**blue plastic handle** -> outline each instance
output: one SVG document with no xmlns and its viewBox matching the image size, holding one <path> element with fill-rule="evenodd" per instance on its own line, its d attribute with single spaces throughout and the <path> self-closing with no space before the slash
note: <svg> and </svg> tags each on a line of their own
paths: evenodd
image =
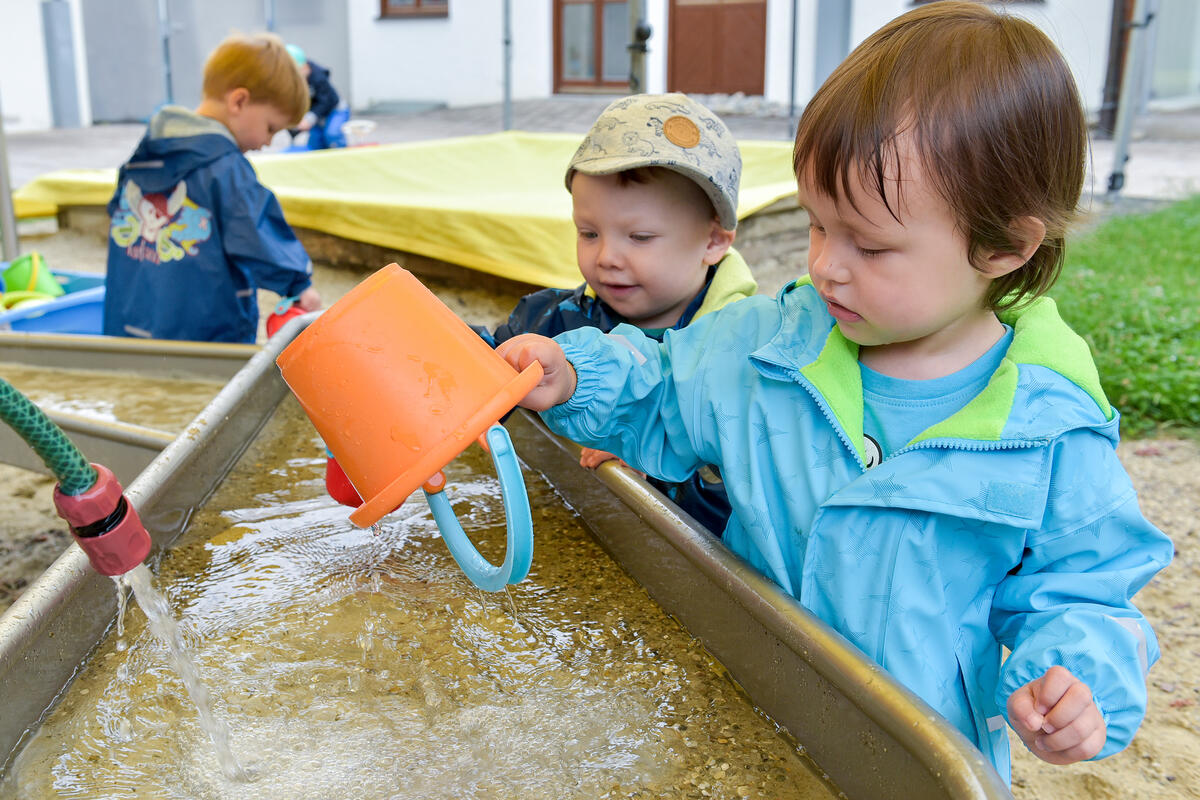
<svg viewBox="0 0 1200 800">
<path fill-rule="evenodd" d="M 486 439 L 500 483 L 506 517 L 507 541 L 505 560 L 501 566 L 494 566 L 481 555 L 464 532 L 444 491 L 432 492 L 425 490 L 425 495 L 444 540 L 451 554 L 472 583 L 483 591 L 498 591 L 511 583 L 518 583 L 526 577 L 531 566 L 533 546 L 532 520 L 527 494 L 515 452 L 506 429 L 497 423 L 486 431 Z"/>
</svg>

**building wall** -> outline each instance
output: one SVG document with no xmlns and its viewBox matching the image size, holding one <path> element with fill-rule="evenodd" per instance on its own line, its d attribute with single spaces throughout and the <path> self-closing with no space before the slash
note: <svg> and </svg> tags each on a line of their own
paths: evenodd
<svg viewBox="0 0 1200 800">
<path fill-rule="evenodd" d="M 0 25 L 0 105 L 3 111 L 3 121 L 6 132 L 40 130 L 52 127 L 52 114 L 40 4 L 37 0 L 4 0 L 2 14 L 3 21 Z"/>
<path fill-rule="evenodd" d="M 504 93 L 502 28 L 504 7 L 500 0 L 451 0 L 448 18 L 379 19 L 379 0 L 347 0 L 354 108 L 363 109 L 413 102 L 458 106 L 501 102 Z M 512 62 L 512 99 L 544 98 L 552 93 L 552 8 L 550 0 L 511 0 Z"/>
<path fill-rule="evenodd" d="M 378 19 L 378 0 L 275 0 L 276 30 L 333 70 L 335 85 L 355 110 L 402 102 L 444 103 L 453 106 L 498 102 L 503 99 L 502 0 L 452 0 L 448 19 Z M 161 49 L 157 31 L 157 0 L 71 0 L 80 118 L 84 122 L 144 119 L 165 96 Z M 53 125 L 40 0 L 4 0 L 3 23 L 0 27 L 0 93 L 6 129 L 16 131 L 45 129 Z M 1008 3 L 1009 12 L 1028 18 L 1045 30 L 1063 51 L 1077 79 L 1086 105 L 1093 112 L 1100 108 L 1109 43 L 1111 0 L 1046 0 L 1040 3 Z M 176 102 L 189 105 L 199 100 L 199 73 L 208 50 L 230 30 L 258 31 L 266 27 L 265 3 L 239 0 L 168 0 L 176 30 L 172 34 L 172 78 Z M 1158 46 L 1146 81 L 1152 97 L 1200 97 L 1200 14 L 1193 0 L 1161 0 L 1153 38 Z M 795 0 L 798 18 L 795 58 L 795 97 L 798 108 L 815 92 L 821 4 L 852 3 L 847 51 L 888 20 L 912 7 L 911 0 Z M 513 38 L 512 93 L 514 100 L 549 96 L 553 82 L 552 0 L 510 0 Z M 786 107 L 792 94 L 792 0 L 768 0 L 765 99 Z M 647 91 L 666 91 L 669 0 L 642 0 L 653 31 L 646 60 Z"/>
<path fill-rule="evenodd" d="M 786 107 L 794 105 L 797 112 L 818 87 L 814 74 L 816 54 L 818 0 L 797 0 L 795 25 L 796 39 L 794 51 L 792 41 L 793 19 L 793 3 L 789 0 L 769 0 L 768 7 L 766 68 L 764 96 L 767 101 Z M 795 59 L 793 76 L 792 61 L 793 53 Z"/>
<path fill-rule="evenodd" d="M 652 28 L 651 37 L 647 43 L 648 50 L 646 54 L 646 92 L 660 94 L 666 92 L 666 86 L 668 63 L 667 58 L 668 0 L 642 0 L 645 12 L 645 18 Z"/>
<path fill-rule="evenodd" d="M 169 40 L 171 97 L 167 98 L 167 84 L 158 14 L 158 0 L 85 0 L 83 16 L 92 105 L 96 121 L 142 121 L 167 100 L 191 108 L 200 102 L 203 65 L 212 49 L 230 33 L 254 33 L 267 29 L 266 3 L 240 0 L 167 0 L 171 32 Z M 343 0 L 276 0 L 274 29 L 285 41 L 296 42 L 321 65 L 331 68 L 333 85 L 344 95 L 349 84 L 348 44 Z"/>
<path fill-rule="evenodd" d="M 1063 53 L 1074 75 L 1086 107 L 1092 113 L 1101 106 L 1107 61 L 1111 18 L 1111 3 L 1094 0 L 1046 0 L 1042 3 L 1009 2 L 1005 6 L 1008 13 L 1027 19 L 1045 32 Z M 851 24 L 852 46 L 856 45 L 885 23 L 913 7 L 908 0 L 855 0 Z"/>
<path fill-rule="evenodd" d="M 1030 20 L 1045 32 L 1063 52 L 1078 82 L 1085 104 L 1090 111 L 1098 110 L 1101 104 L 1108 51 L 1110 3 L 1093 0 L 1048 0 L 1044 3 L 1008 3 L 1008 12 Z M 793 0 L 768 0 L 766 71 L 764 96 L 767 101 L 785 106 L 790 103 L 792 78 L 790 70 Z M 796 0 L 797 32 L 795 50 L 795 102 L 801 108 L 826 76 L 819 73 L 817 39 L 827 33 L 818 29 L 819 10 L 830 11 L 835 6 L 820 9 L 823 0 Z M 912 8 L 911 0 L 844 0 L 852 3 L 847 53 L 874 31 L 892 19 Z M 668 0 L 647 0 L 648 14 L 654 27 L 649 58 L 648 91 L 665 91 Z M 1168 2 L 1193 2 L 1189 0 L 1164 0 Z"/>
<path fill-rule="evenodd" d="M 1184 104 L 1194 104 L 1200 100 L 1200 5 L 1194 0 L 1159 0 L 1158 19 L 1164 23 L 1150 29 L 1156 46 L 1153 62 L 1149 66 L 1149 95 L 1151 100 L 1177 100 Z"/>
</svg>

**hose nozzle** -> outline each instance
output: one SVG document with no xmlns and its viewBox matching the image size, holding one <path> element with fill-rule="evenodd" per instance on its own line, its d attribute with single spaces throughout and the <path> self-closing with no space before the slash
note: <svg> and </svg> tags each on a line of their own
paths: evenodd
<svg viewBox="0 0 1200 800">
<path fill-rule="evenodd" d="M 107 576 L 123 575 L 143 562 L 150 552 L 152 541 L 132 505 L 127 501 L 120 483 L 109 469 L 99 464 L 91 464 L 97 474 L 97 480 L 91 488 L 81 494 L 73 495 L 64 494 L 58 485 L 54 491 L 54 501 L 58 514 L 68 523 L 75 541 L 85 553 L 96 571 Z"/>
</svg>

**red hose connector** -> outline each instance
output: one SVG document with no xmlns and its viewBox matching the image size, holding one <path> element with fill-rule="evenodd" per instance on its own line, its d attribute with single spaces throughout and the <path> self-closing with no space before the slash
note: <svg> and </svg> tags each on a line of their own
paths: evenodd
<svg viewBox="0 0 1200 800">
<path fill-rule="evenodd" d="M 53 497 L 58 514 L 68 523 L 75 541 L 85 553 L 96 571 L 107 576 L 123 575 L 143 562 L 150 552 L 152 543 L 134 508 L 125 498 L 121 484 L 107 467 L 92 463 L 98 478 L 92 488 L 80 495 L 65 495 L 56 485 Z"/>
</svg>

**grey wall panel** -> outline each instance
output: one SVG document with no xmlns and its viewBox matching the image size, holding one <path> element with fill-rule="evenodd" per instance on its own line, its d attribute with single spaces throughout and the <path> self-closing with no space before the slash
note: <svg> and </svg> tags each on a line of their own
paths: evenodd
<svg viewBox="0 0 1200 800">
<path fill-rule="evenodd" d="M 90 0 L 81 4 L 82 8 L 91 104 L 95 122 L 143 121 L 164 98 L 161 46 L 158 30 L 155 0 Z"/>
<path fill-rule="evenodd" d="M 85 36 L 93 116 L 96 122 L 145 121 L 166 98 L 166 77 L 157 0 L 90 0 L 83 4 Z M 204 62 L 212 48 L 232 32 L 253 33 L 267 29 L 268 3 L 239 0 L 166 0 L 170 22 L 169 63 L 173 102 L 191 108 L 199 104 Z M 346 0 L 278 0 L 274 8 L 275 31 L 286 41 L 299 44 L 318 62 L 332 70 L 333 84 L 350 103 L 348 25 Z"/>
<path fill-rule="evenodd" d="M 54 127 L 77 128 L 82 125 L 79 106 L 70 7 L 66 0 L 43 0 L 41 7 L 46 50 L 46 57 Z"/>
</svg>

